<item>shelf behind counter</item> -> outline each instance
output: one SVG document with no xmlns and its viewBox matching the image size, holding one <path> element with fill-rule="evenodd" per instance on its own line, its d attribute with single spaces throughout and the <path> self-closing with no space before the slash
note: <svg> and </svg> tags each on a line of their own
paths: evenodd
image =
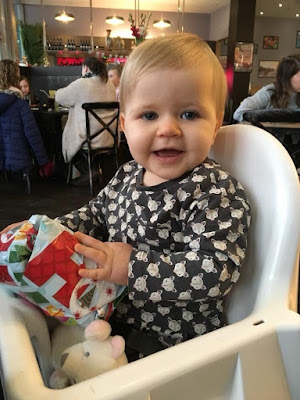
<svg viewBox="0 0 300 400">
<path fill-rule="evenodd" d="M 47 36 L 47 45 L 45 50 L 49 64 L 54 65 L 72 66 L 80 65 L 84 59 L 89 55 L 93 55 L 107 63 L 117 62 L 122 63 L 126 62 L 126 58 L 130 53 L 132 49 L 132 43 L 134 42 L 134 38 L 130 39 L 117 37 L 118 38 L 110 38 L 110 45 L 108 48 L 106 42 L 107 38 L 103 37 L 93 37 L 93 45 L 90 37 L 86 36 L 76 36 L 58 35 L 61 37 L 57 38 Z"/>
</svg>

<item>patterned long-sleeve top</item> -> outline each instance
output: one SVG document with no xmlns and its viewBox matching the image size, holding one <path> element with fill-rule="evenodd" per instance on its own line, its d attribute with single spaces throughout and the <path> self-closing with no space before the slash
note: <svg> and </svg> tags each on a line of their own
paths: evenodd
<svg viewBox="0 0 300 400">
<path fill-rule="evenodd" d="M 124 164 L 105 188 L 89 204 L 58 219 L 64 224 L 74 231 L 78 230 L 103 241 L 108 241 L 129 243 L 133 248 L 128 268 L 128 295 L 122 301 L 112 317 L 156 337 L 165 345 L 169 346 L 223 326 L 225 322 L 223 311 L 223 298 L 238 280 L 247 245 L 247 234 L 250 223 L 250 208 L 243 187 L 237 180 L 221 169 L 220 165 L 208 159 L 203 163 L 179 178 L 150 187 L 142 186 L 143 168 L 134 161 Z"/>
</svg>

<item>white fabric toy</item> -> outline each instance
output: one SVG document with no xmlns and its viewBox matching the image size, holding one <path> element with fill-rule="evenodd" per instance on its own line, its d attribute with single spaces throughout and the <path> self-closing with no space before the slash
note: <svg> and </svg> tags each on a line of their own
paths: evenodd
<svg viewBox="0 0 300 400">
<path fill-rule="evenodd" d="M 122 336 L 110 336 L 111 332 L 111 328 L 109 323 L 103 320 L 95 320 L 88 325 L 84 330 L 79 326 L 69 326 L 61 325 L 53 332 L 52 341 L 52 359 L 55 370 L 50 377 L 50 387 L 54 389 L 61 389 L 101 374 L 128 363 L 125 353 L 125 342 Z M 69 347 L 66 348 L 66 339 Z"/>
</svg>

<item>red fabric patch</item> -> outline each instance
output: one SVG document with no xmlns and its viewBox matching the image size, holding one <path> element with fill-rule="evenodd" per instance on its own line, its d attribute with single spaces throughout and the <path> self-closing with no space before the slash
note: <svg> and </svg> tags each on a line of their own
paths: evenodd
<svg viewBox="0 0 300 400">
<path fill-rule="evenodd" d="M 78 274 L 78 269 L 85 268 L 84 264 L 78 265 L 70 258 L 74 253 L 74 245 L 79 242 L 73 235 L 66 231 L 63 231 L 58 237 L 45 248 L 43 252 L 38 255 L 27 264 L 24 275 L 34 282 L 37 286 L 41 286 L 47 282 L 55 273 L 57 274 L 67 282 L 53 297 L 62 304 L 68 308 L 71 295 L 77 283 L 81 278 Z"/>
<path fill-rule="evenodd" d="M 82 294 L 86 289 L 89 285 L 90 284 L 87 284 L 83 286 L 79 288 L 78 288 L 76 297 L 79 299 Z"/>
<path fill-rule="evenodd" d="M 13 234 L 8 234 L 5 236 L 9 239 L 8 240 L 7 242 L 2 242 L 0 239 L 0 251 L 7 251 L 13 241 L 15 237 L 15 235 Z M 0 237 L 1 239 L 1 235 Z"/>
<path fill-rule="evenodd" d="M 5 283 L 10 284 L 14 286 L 19 286 L 17 285 L 16 285 L 14 281 L 11 277 L 8 272 L 7 266 L 5 265 L 0 265 L 0 281 Z"/>
</svg>

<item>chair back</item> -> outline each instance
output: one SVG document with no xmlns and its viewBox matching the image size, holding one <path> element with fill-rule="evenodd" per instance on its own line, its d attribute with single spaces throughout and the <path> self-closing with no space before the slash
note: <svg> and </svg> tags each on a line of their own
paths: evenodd
<svg viewBox="0 0 300 400">
<path fill-rule="evenodd" d="M 293 282 L 297 286 L 298 282 L 295 277 L 299 261 L 300 223 L 300 188 L 298 176 L 294 165 L 289 155 L 280 142 L 267 132 L 251 125 L 236 124 L 222 127 L 219 132 L 210 154 L 211 158 L 219 162 L 222 167 L 238 179 L 245 188 L 252 210 L 252 217 L 246 259 L 243 266 L 240 279 L 226 300 L 227 308 L 228 322 L 232 323 L 243 319 L 253 311 L 271 305 L 277 307 L 289 308 L 289 294 L 295 309 L 297 302 L 297 288 L 293 292 L 289 292 Z"/>
<path fill-rule="evenodd" d="M 119 111 L 119 102 L 97 102 L 93 103 L 86 103 L 82 104 L 82 108 L 85 110 L 86 122 L 86 128 L 87 138 L 85 142 L 90 147 L 92 140 L 103 132 L 107 130 L 112 137 L 114 141 L 114 146 L 118 146 L 118 133 Z M 109 110 L 114 110 L 115 114 L 110 118 L 108 122 L 106 122 L 95 112 L 102 109 Z M 90 115 L 98 121 L 100 126 L 99 130 L 91 134 L 90 125 L 91 127 Z"/>
<path fill-rule="evenodd" d="M 253 125 L 263 129 L 269 132 L 279 139 L 287 150 L 296 166 L 296 168 L 300 167 L 300 147 L 299 143 L 300 135 L 300 129 L 299 125 L 300 121 L 300 110 L 290 109 L 271 109 L 255 110 L 244 112 L 243 117 L 244 120 L 249 122 Z M 269 123 L 267 127 L 263 125 L 263 121 Z M 294 143 L 294 137 L 298 136 L 299 138 Z"/>
<path fill-rule="evenodd" d="M 119 165 L 118 160 L 119 132 L 118 126 L 119 118 L 119 102 L 113 101 L 115 102 L 104 102 L 86 103 L 82 104 L 82 108 L 85 110 L 86 130 L 87 139 L 83 144 L 87 144 L 87 156 L 89 175 L 90 193 L 93 194 L 92 162 L 95 157 L 100 156 L 104 153 L 113 155 L 116 167 L 117 169 Z M 94 149 L 91 148 L 92 140 L 104 132 L 108 132 L 113 138 L 113 146 L 106 146 Z M 96 111 L 103 110 L 110 110 L 114 111 L 113 116 L 107 120 L 98 115 Z M 99 122 L 99 129 L 95 132 L 91 133 L 91 123 L 90 116 Z M 85 153 L 84 147 L 82 149 Z"/>
</svg>

